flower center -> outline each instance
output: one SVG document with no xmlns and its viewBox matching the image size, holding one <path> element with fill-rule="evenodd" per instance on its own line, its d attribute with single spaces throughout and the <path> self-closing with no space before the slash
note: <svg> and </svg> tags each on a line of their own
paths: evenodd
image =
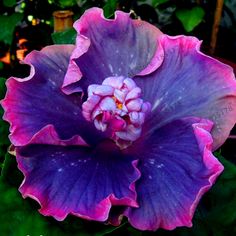
<svg viewBox="0 0 236 236">
<path fill-rule="evenodd" d="M 149 102 L 145 102 L 140 98 L 141 94 L 141 90 L 135 83 L 132 79 L 120 76 L 118 77 L 109 77 L 105 79 L 101 85 L 93 84 L 88 87 L 88 99 L 84 102 L 82 106 L 83 110 L 82 112 L 85 119 L 89 121 L 93 121 L 95 126 L 98 130 L 105 131 L 108 129 L 111 131 L 111 137 L 121 149 L 125 148 L 140 137 L 142 129 L 143 124 L 145 119 L 145 115 L 150 111 L 151 106 Z"/>
</svg>

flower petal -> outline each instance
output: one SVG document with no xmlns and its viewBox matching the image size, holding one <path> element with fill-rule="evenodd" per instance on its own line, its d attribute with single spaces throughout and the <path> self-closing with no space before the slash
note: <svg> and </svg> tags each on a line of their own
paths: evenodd
<svg viewBox="0 0 236 236">
<path fill-rule="evenodd" d="M 160 38 L 159 49 L 163 50 L 165 55 L 162 65 L 153 73 L 144 77 L 139 77 L 134 80 L 142 90 L 144 100 L 149 101 L 152 105 L 152 112 L 149 120 L 149 124 L 152 130 L 162 126 L 176 119 L 191 116 L 196 116 L 212 120 L 215 125 L 212 132 L 214 141 L 214 149 L 218 148 L 226 139 L 230 132 L 236 121 L 236 83 L 232 68 L 223 64 L 218 61 L 203 54 L 199 51 L 200 45 L 200 41 L 193 37 L 180 36 L 176 37 L 171 37 L 164 35 Z"/>
<path fill-rule="evenodd" d="M 159 55 L 156 55 L 158 43 L 158 37 L 162 34 L 157 28 L 146 22 L 139 20 L 132 20 L 126 12 L 116 11 L 114 20 L 109 20 L 104 18 L 102 9 L 97 8 L 93 8 L 86 11 L 82 17 L 74 24 L 74 26 L 78 33 L 76 44 L 76 47 L 72 54 L 68 70 L 64 81 L 63 88 L 66 93 L 70 93 L 74 92 L 72 84 L 78 82 L 77 86 L 81 86 L 85 91 L 89 84 L 94 83 L 99 84 L 106 78 L 110 76 L 116 76 L 120 75 L 130 78 L 139 73 L 144 75 L 153 71 L 160 65 L 162 59 Z M 84 79 L 79 81 L 83 75 Z M 76 70 L 76 65 L 78 66 Z"/>
<path fill-rule="evenodd" d="M 141 178 L 136 182 L 136 189 L 138 196 L 137 200 L 140 207 L 136 209 L 130 207 L 125 214 L 129 219 L 130 223 L 136 228 L 143 230 L 154 230 L 161 228 L 171 230 L 178 226 L 186 226 L 190 227 L 192 225 L 191 221 L 196 207 L 201 197 L 212 185 L 217 177 L 222 171 L 223 167 L 211 153 L 212 139 L 209 133 L 213 124 L 209 121 L 196 118 L 189 118 L 172 122 L 160 129 L 143 143 L 144 148 L 139 144 L 137 144 L 139 148 L 135 150 L 137 158 L 140 158 L 138 167 L 142 174 Z"/>
<path fill-rule="evenodd" d="M 63 220 L 69 213 L 87 219 L 101 221 L 105 221 L 108 217 L 110 209 L 112 205 L 123 205 L 137 207 L 136 198 L 136 193 L 134 187 L 134 182 L 140 177 L 140 173 L 136 167 L 137 162 L 127 156 L 123 156 L 113 143 L 103 143 L 104 146 L 93 150 L 85 146 L 78 146 L 77 140 L 80 144 L 81 139 L 75 136 L 71 139 L 66 141 L 60 140 L 57 134 L 52 126 L 47 126 L 35 136 L 28 145 L 16 148 L 18 166 L 23 173 L 25 178 L 20 188 L 23 197 L 30 197 L 38 201 L 41 206 L 40 212 L 44 215 L 52 216 L 58 220 Z M 42 140 L 50 140 L 46 141 L 42 144 Z"/>
<path fill-rule="evenodd" d="M 93 143 L 100 135 L 94 127 L 86 121 L 81 113 L 81 97 L 78 95 L 73 95 L 67 96 L 60 90 L 69 61 L 69 57 L 74 46 L 70 45 L 65 45 L 61 46 L 51 46 L 44 48 L 41 52 L 34 51 L 25 58 L 24 63 L 31 65 L 31 73 L 27 78 L 21 79 L 12 77 L 7 82 L 7 93 L 5 98 L 1 103 L 5 111 L 4 119 L 8 121 L 11 125 L 10 129 L 11 133 L 10 138 L 12 143 L 17 146 L 26 144 L 31 138 L 37 132 L 46 125 L 53 124 L 62 139 L 67 139 L 76 134 L 82 135 L 89 143 Z M 89 136 L 92 132 L 94 134 Z"/>
</svg>

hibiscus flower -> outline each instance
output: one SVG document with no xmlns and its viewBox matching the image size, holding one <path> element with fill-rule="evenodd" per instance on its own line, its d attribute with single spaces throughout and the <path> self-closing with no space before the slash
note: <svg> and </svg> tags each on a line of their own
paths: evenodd
<svg viewBox="0 0 236 236">
<path fill-rule="evenodd" d="M 15 148 L 18 165 L 25 178 L 19 189 L 23 196 L 35 199 L 41 205 L 39 212 L 46 216 L 52 216 L 58 220 L 64 220 L 69 213 L 85 219 L 100 221 L 108 221 L 114 224 L 119 224 L 122 216 L 127 217 L 131 225 L 140 230 L 154 230 L 161 228 L 171 230 L 178 226 L 190 226 L 193 215 L 200 198 L 213 184 L 224 168 L 212 153 L 224 143 L 236 121 L 236 82 L 231 68 L 200 52 L 200 41 L 194 37 L 179 36 L 173 37 L 164 34 L 149 23 L 139 20 L 132 20 L 127 13 L 117 11 L 114 19 L 109 20 L 104 18 L 102 10 L 98 8 L 91 8 L 73 25 L 78 33 L 75 45 L 55 45 L 46 47 L 40 51 L 33 51 L 23 61 L 31 67 L 30 75 L 23 79 L 11 77 L 7 82 L 7 95 L 1 103 L 5 111 L 4 119 L 10 123 L 10 139 Z"/>
</svg>

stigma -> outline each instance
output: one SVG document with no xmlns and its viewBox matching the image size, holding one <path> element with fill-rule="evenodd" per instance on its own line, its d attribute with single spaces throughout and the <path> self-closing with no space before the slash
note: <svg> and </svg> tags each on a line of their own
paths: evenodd
<svg viewBox="0 0 236 236">
<path fill-rule="evenodd" d="M 151 106 L 149 102 L 144 102 L 141 98 L 141 90 L 131 78 L 126 78 L 122 76 L 116 77 L 109 77 L 105 79 L 101 85 L 93 84 L 88 87 L 88 97 L 82 106 L 82 113 L 85 119 L 93 123 L 97 129 L 104 132 L 109 129 L 112 138 L 121 149 L 128 147 L 133 142 L 137 140 L 141 135 L 142 129 L 145 119 L 145 117 L 150 110 Z"/>
</svg>

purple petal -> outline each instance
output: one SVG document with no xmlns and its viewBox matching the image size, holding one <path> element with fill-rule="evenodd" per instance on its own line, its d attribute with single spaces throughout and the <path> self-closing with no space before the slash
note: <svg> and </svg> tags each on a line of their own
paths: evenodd
<svg viewBox="0 0 236 236">
<path fill-rule="evenodd" d="M 57 134 L 52 126 L 47 126 L 38 133 L 27 146 L 16 148 L 18 166 L 23 173 L 25 178 L 20 188 L 23 197 L 30 197 L 38 201 L 41 207 L 40 211 L 43 215 L 52 216 L 58 220 L 63 220 L 69 213 L 87 219 L 101 221 L 105 221 L 108 217 L 109 212 L 112 205 L 121 205 L 137 207 L 136 198 L 136 193 L 134 187 L 134 182 L 140 177 L 140 173 L 136 167 L 138 161 L 134 161 L 128 156 L 122 155 L 119 150 L 111 143 L 102 143 L 100 147 L 92 150 L 86 146 L 82 147 L 80 137 L 74 136 L 72 139 L 65 141 L 60 140 Z"/>
<path fill-rule="evenodd" d="M 106 85 L 101 85 L 99 86 L 95 89 L 94 94 L 99 95 L 106 96 L 113 95 L 114 90 L 115 89 L 110 86 Z"/>
<path fill-rule="evenodd" d="M 123 84 L 124 79 L 125 81 L 125 77 L 121 76 L 119 77 L 109 77 L 104 80 L 102 84 L 104 85 L 108 85 L 111 86 L 111 84 L 114 88 L 118 89 L 122 89 L 121 88 Z"/>
<path fill-rule="evenodd" d="M 137 147 L 133 150 L 137 158 L 140 158 L 138 167 L 142 174 L 141 178 L 136 182 L 136 189 L 138 196 L 137 200 L 140 208 L 129 208 L 125 214 L 129 219 L 130 223 L 136 228 L 143 230 L 154 230 L 161 228 L 171 230 L 178 226 L 186 226 L 190 227 L 192 225 L 191 221 L 196 207 L 201 197 L 212 185 L 217 177 L 222 171 L 223 167 L 211 153 L 212 139 L 210 133 L 212 122 L 195 118 L 186 119 L 175 121 L 163 127 L 141 144 L 137 143 Z"/>
<path fill-rule="evenodd" d="M 125 99 L 127 92 L 128 91 L 122 91 L 118 89 L 115 89 L 114 91 L 114 95 L 116 98 L 116 100 L 117 98 L 119 102 L 123 103 Z"/>
<path fill-rule="evenodd" d="M 104 79 L 110 76 L 117 76 L 121 75 L 130 78 L 139 73 L 144 75 L 153 71 L 158 67 L 161 62 L 162 58 L 158 58 L 160 54 L 156 55 L 159 36 L 162 34 L 157 28 L 146 22 L 139 20 L 132 20 L 126 12 L 116 11 L 114 20 L 109 20 L 104 18 L 102 9 L 97 8 L 93 8 L 86 11 L 82 17 L 74 24 L 74 26 L 78 33 L 76 44 L 76 47 L 71 57 L 70 63 L 63 86 L 64 91 L 68 93 L 74 92 L 69 88 L 73 83 L 78 82 L 77 86 L 80 86 L 86 90 L 88 84 L 95 83 L 101 84 Z M 76 68 L 75 63 L 78 67 L 75 74 Z M 80 80 L 83 75 L 83 78 L 80 82 Z"/>
<path fill-rule="evenodd" d="M 101 97 L 97 95 L 92 95 L 94 96 L 90 96 L 87 100 L 87 101 L 82 104 L 83 111 L 82 112 L 84 116 L 86 119 L 86 120 L 90 121 L 91 119 L 91 112 L 93 112 L 93 111 L 96 107 L 100 101 L 101 99 Z"/>
<path fill-rule="evenodd" d="M 130 141 L 134 141 L 138 138 L 140 137 L 141 132 L 141 128 L 137 127 L 136 128 L 133 124 L 127 126 L 127 130 L 118 132 L 116 132 L 117 137 L 118 137 L 124 140 Z"/>
<path fill-rule="evenodd" d="M 94 92 L 99 85 L 95 84 L 91 84 L 93 85 L 89 85 L 88 88 L 88 96 L 92 96 L 94 93 Z"/>
<path fill-rule="evenodd" d="M 126 101 L 137 98 L 141 96 L 141 89 L 138 87 L 136 87 L 130 91 L 127 95 L 126 97 Z"/>
<path fill-rule="evenodd" d="M 132 89 L 136 88 L 136 84 L 135 83 L 132 79 L 128 78 L 127 77 L 124 81 L 124 83 L 128 89 L 128 90 L 132 90 Z"/>
<path fill-rule="evenodd" d="M 133 111 L 140 111 L 141 108 L 143 103 L 143 100 L 139 98 L 138 98 L 134 100 L 132 100 L 126 104 L 127 109 Z"/>
<path fill-rule="evenodd" d="M 200 41 L 193 37 L 177 36 L 179 37 L 171 37 L 163 35 L 160 40 L 159 50 L 164 50 L 165 57 L 161 66 L 153 73 L 144 77 L 137 77 L 135 81 L 142 91 L 144 101 L 149 101 L 152 105 L 152 113 L 149 120 L 150 127 L 154 130 L 176 119 L 189 116 L 194 116 L 206 118 L 212 120 L 215 124 L 214 128 L 212 132 L 214 141 L 214 149 L 220 146 L 226 139 L 229 133 L 236 121 L 236 83 L 232 68 L 223 64 L 218 61 L 203 54 L 199 51 L 200 45 Z"/>
<path fill-rule="evenodd" d="M 116 109 L 116 105 L 114 99 L 113 99 L 110 97 L 106 97 L 100 102 L 99 106 L 101 110 L 110 111 L 112 111 Z"/>
<path fill-rule="evenodd" d="M 145 114 L 142 112 L 132 112 L 129 114 L 130 120 L 131 122 L 138 125 L 142 125 L 144 122 L 145 118 Z"/>
<path fill-rule="evenodd" d="M 11 125 L 10 129 L 11 133 L 10 138 L 12 143 L 17 146 L 26 144 L 32 137 L 37 132 L 46 125 L 50 124 L 54 125 L 57 131 L 62 139 L 67 139 L 76 134 L 82 135 L 89 143 L 93 143 L 96 139 L 95 137 L 99 138 L 99 134 L 93 126 L 86 122 L 81 113 L 81 99 L 79 95 L 73 95 L 67 96 L 60 90 L 68 64 L 70 55 L 74 47 L 70 45 L 65 46 L 51 46 L 44 48 L 41 52 L 34 51 L 25 58 L 24 63 L 29 64 L 31 67 L 30 75 L 26 78 L 22 79 L 12 77 L 7 82 L 7 93 L 5 99 L 1 102 L 5 112 L 4 119 L 8 121 Z M 92 132 L 94 134 L 89 136 Z"/>
</svg>

